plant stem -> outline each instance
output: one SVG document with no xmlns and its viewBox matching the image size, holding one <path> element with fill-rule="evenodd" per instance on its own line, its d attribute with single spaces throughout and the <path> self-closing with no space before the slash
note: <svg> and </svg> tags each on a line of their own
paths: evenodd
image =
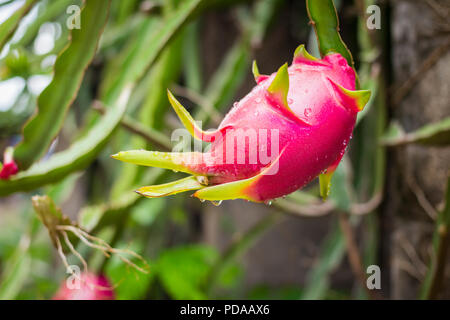
<svg viewBox="0 0 450 320">
<path fill-rule="evenodd" d="M 125 114 L 120 123 L 122 127 L 131 132 L 138 135 L 148 142 L 163 149 L 167 151 L 171 149 L 171 145 L 169 140 L 166 136 L 155 130 L 151 128 L 147 128 L 145 127 L 137 121 L 133 119 L 126 115 Z M 104 114 L 106 111 L 103 105 L 99 101 L 95 101 L 92 108 L 102 114 Z"/>
<path fill-rule="evenodd" d="M 361 287 L 365 289 L 367 294 L 370 299 L 377 299 L 377 297 L 373 291 L 368 289 L 366 282 L 366 275 L 363 269 L 363 265 L 361 257 L 359 251 L 358 247 L 355 241 L 355 237 L 353 229 L 350 223 L 348 215 L 345 213 L 339 213 L 339 223 L 344 236 L 347 249 L 348 256 L 352 271 L 360 283 Z"/>
<path fill-rule="evenodd" d="M 323 203 L 303 205 L 291 200 L 282 199 L 278 199 L 274 204 L 277 208 L 281 209 L 284 213 L 297 216 L 308 217 L 315 217 L 324 216 L 332 212 L 337 209 L 335 204 L 331 201 L 328 201 Z M 378 192 L 370 199 L 366 202 L 362 203 L 355 203 L 351 204 L 349 212 L 352 215 L 364 215 L 368 214 L 372 212 L 378 207 L 382 200 L 382 193 Z"/>
<path fill-rule="evenodd" d="M 215 285 L 222 272 L 228 264 L 240 254 L 250 247 L 253 243 L 259 237 L 269 228 L 279 221 L 281 216 L 280 214 L 274 213 L 266 216 L 246 231 L 245 233 L 241 234 L 232 241 L 220 257 L 212 267 L 206 279 L 205 285 L 206 285 L 205 291 L 208 295 L 212 292 Z"/>
<path fill-rule="evenodd" d="M 436 228 L 433 241 L 434 249 L 433 255 L 428 272 L 422 287 L 420 298 L 423 299 L 437 299 L 440 291 L 441 291 L 444 280 L 448 249 L 450 245 L 450 236 L 449 232 L 450 224 L 450 172 L 448 178 L 446 195 L 445 196 L 446 205 L 443 211 L 439 213 L 438 219 L 436 223 Z"/>
</svg>

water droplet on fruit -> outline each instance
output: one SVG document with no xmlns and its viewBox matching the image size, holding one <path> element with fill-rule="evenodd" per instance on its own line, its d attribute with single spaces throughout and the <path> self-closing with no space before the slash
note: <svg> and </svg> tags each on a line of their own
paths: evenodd
<svg viewBox="0 0 450 320">
<path fill-rule="evenodd" d="M 220 206 L 222 202 L 222 200 L 218 200 L 220 201 L 211 201 L 211 203 L 215 206 Z"/>
<path fill-rule="evenodd" d="M 288 104 L 292 104 L 293 103 L 293 99 L 292 98 L 288 98 L 287 100 Z"/>
<path fill-rule="evenodd" d="M 309 117 L 310 116 L 312 111 L 311 108 L 306 108 L 304 111 L 304 115 L 305 117 Z"/>
<path fill-rule="evenodd" d="M 261 98 L 259 97 L 255 99 L 256 104 L 257 103 L 261 103 Z"/>
<path fill-rule="evenodd" d="M 237 107 L 238 103 L 236 102 L 234 102 L 233 105 L 233 107 Z"/>
</svg>

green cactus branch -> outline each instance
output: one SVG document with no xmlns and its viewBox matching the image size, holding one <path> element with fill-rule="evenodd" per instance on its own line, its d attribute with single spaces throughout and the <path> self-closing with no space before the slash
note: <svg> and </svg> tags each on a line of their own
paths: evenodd
<svg viewBox="0 0 450 320">
<path fill-rule="evenodd" d="M 81 28 L 72 30 L 71 35 L 71 43 L 61 54 L 55 63 L 53 79 L 49 86 L 42 92 L 37 101 L 38 111 L 25 125 L 23 129 L 23 141 L 15 148 L 14 157 L 22 170 L 26 170 L 37 160 L 44 155 L 48 147 L 62 128 L 67 111 L 76 97 L 86 70 L 95 55 L 98 43 L 108 18 L 110 1 L 93 2 L 87 2 L 82 11 L 80 19 L 82 23 Z"/>
<path fill-rule="evenodd" d="M 18 9 L 7 19 L 0 25 L 0 49 L 2 49 L 6 43 L 10 40 L 12 36 L 17 29 L 22 18 L 30 11 L 34 4 L 35 4 L 36 0 L 26 0 L 22 6 Z"/>
<path fill-rule="evenodd" d="M 315 0 L 306 0 L 308 14 L 310 19 L 310 22 L 314 28 L 318 40 L 319 48 L 321 55 L 324 56 L 331 53 L 339 53 L 347 59 L 349 65 L 354 66 L 353 58 L 349 50 L 343 41 L 339 33 L 339 22 L 336 10 L 332 0 L 323 0 L 319 1 Z"/>
<path fill-rule="evenodd" d="M 306 0 L 306 4 L 308 15 L 310 19 L 310 23 L 313 27 L 318 41 L 319 50 L 322 57 L 334 53 L 339 53 L 345 58 L 350 66 L 355 69 L 353 57 L 351 53 L 342 39 L 339 32 L 339 21 L 336 9 L 332 0 Z M 359 81 L 357 78 L 357 89 L 359 86 Z"/>
</svg>

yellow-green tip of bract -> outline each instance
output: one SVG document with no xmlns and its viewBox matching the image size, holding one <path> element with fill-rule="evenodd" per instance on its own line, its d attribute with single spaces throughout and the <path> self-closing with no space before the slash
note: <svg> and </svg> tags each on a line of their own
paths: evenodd
<svg viewBox="0 0 450 320">
<path fill-rule="evenodd" d="M 191 135 L 195 138 L 201 140 L 207 139 L 207 138 L 212 136 L 215 134 L 212 132 L 206 132 L 201 129 L 197 124 L 190 114 L 174 96 L 171 92 L 167 89 L 168 98 L 171 105 L 182 123 Z"/>
<path fill-rule="evenodd" d="M 256 82 L 258 82 L 258 78 L 260 77 L 260 73 L 257 65 L 256 60 L 253 60 L 252 68 L 252 72 L 254 76 Z"/>
<path fill-rule="evenodd" d="M 156 167 L 178 171 L 193 174 L 196 173 L 188 167 L 184 162 L 185 159 L 190 156 L 194 157 L 197 153 L 186 153 L 149 151 L 143 150 L 131 150 L 127 151 L 123 151 L 113 155 L 111 157 L 117 160 L 138 165 Z"/>
<path fill-rule="evenodd" d="M 207 187 L 199 190 L 194 193 L 194 196 L 200 199 L 204 200 L 215 201 L 224 200 L 245 199 L 255 201 L 246 194 L 246 189 L 252 186 L 259 177 L 258 175 L 251 178 L 226 183 Z"/>
<path fill-rule="evenodd" d="M 149 198 L 153 198 L 162 197 L 179 193 L 187 191 L 197 190 L 206 187 L 201 184 L 195 176 L 189 176 L 189 177 L 168 183 L 164 184 L 148 186 L 142 187 L 135 191 L 141 195 Z"/>
<path fill-rule="evenodd" d="M 357 91 L 351 91 L 352 96 L 355 98 L 356 104 L 359 110 L 361 112 L 369 101 L 371 96 L 371 91 L 369 90 L 359 90 Z"/>
<path fill-rule="evenodd" d="M 171 92 L 167 89 L 168 100 L 181 121 L 185 127 L 190 133 L 191 135 L 195 137 L 195 132 L 194 130 L 195 124 L 194 120 L 190 114 L 174 96 Z"/>
<path fill-rule="evenodd" d="M 290 111 L 293 112 L 289 108 L 288 104 L 287 99 L 289 88 L 289 83 L 288 64 L 286 63 L 280 67 L 275 76 L 272 82 L 268 88 L 268 92 L 281 104 Z"/>
<path fill-rule="evenodd" d="M 307 51 L 304 44 L 300 44 L 302 45 L 298 46 L 294 53 L 294 59 L 300 57 L 301 57 L 307 60 L 314 61 L 318 61 L 318 59 L 307 52 Z"/>
<path fill-rule="evenodd" d="M 330 192 L 332 175 L 333 175 L 333 172 L 327 172 L 319 175 L 320 195 L 324 201 L 327 199 Z"/>
<path fill-rule="evenodd" d="M 370 99 L 371 95 L 371 91 L 369 90 L 349 90 L 345 88 L 340 85 L 337 85 L 342 94 L 346 96 L 355 101 L 356 106 L 358 109 L 358 111 L 362 111 Z"/>
<path fill-rule="evenodd" d="M 346 107 L 351 109 L 356 112 L 362 111 L 370 99 L 371 95 L 371 90 L 350 90 L 345 88 L 339 84 L 333 81 L 332 79 L 328 78 L 329 81 L 332 85 L 337 98 L 342 105 Z"/>
</svg>

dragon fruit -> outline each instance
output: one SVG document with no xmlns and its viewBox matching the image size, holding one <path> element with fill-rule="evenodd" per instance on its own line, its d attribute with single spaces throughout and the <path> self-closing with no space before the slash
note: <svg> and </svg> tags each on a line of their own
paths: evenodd
<svg viewBox="0 0 450 320">
<path fill-rule="evenodd" d="M 0 162 L 0 179 L 7 180 L 11 176 L 17 173 L 18 171 L 18 167 L 13 158 L 13 148 L 9 147 L 5 149 L 3 160 L 3 166 Z"/>
<path fill-rule="evenodd" d="M 73 288 L 69 287 L 67 282 L 65 280 L 56 294 L 53 298 L 53 300 L 115 300 L 115 295 L 113 289 L 106 277 L 102 276 L 98 276 L 92 273 L 85 272 L 81 274 L 78 285 L 76 287 L 75 283 Z"/>
<path fill-rule="evenodd" d="M 291 67 L 285 64 L 273 75 L 261 75 L 255 62 L 252 67 L 257 85 L 240 101 L 236 102 L 216 131 L 203 131 L 186 110 L 168 90 L 168 99 L 185 127 L 194 138 L 210 143 L 210 150 L 203 152 L 174 152 L 170 153 L 140 150 L 119 152 L 111 157 L 119 160 L 140 165 L 158 167 L 189 173 L 189 177 L 167 184 L 143 187 L 135 191 L 146 197 L 159 197 L 190 190 L 197 190 L 193 195 L 202 200 L 218 201 L 232 199 L 244 199 L 256 202 L 265 202 L 288 194 L 305 186 L 320 174 L 321 195 L 326 198 L 329 191 L 331 177 L 344 154 L 352 133 L 358 112 L 362 110 L 370 97 L 370 91 L 355 90 L 356 74 L 342 55 L 334 53 L 318 59 L 310 55 L 302 44 L 296 49 Z"/>
</svg>

